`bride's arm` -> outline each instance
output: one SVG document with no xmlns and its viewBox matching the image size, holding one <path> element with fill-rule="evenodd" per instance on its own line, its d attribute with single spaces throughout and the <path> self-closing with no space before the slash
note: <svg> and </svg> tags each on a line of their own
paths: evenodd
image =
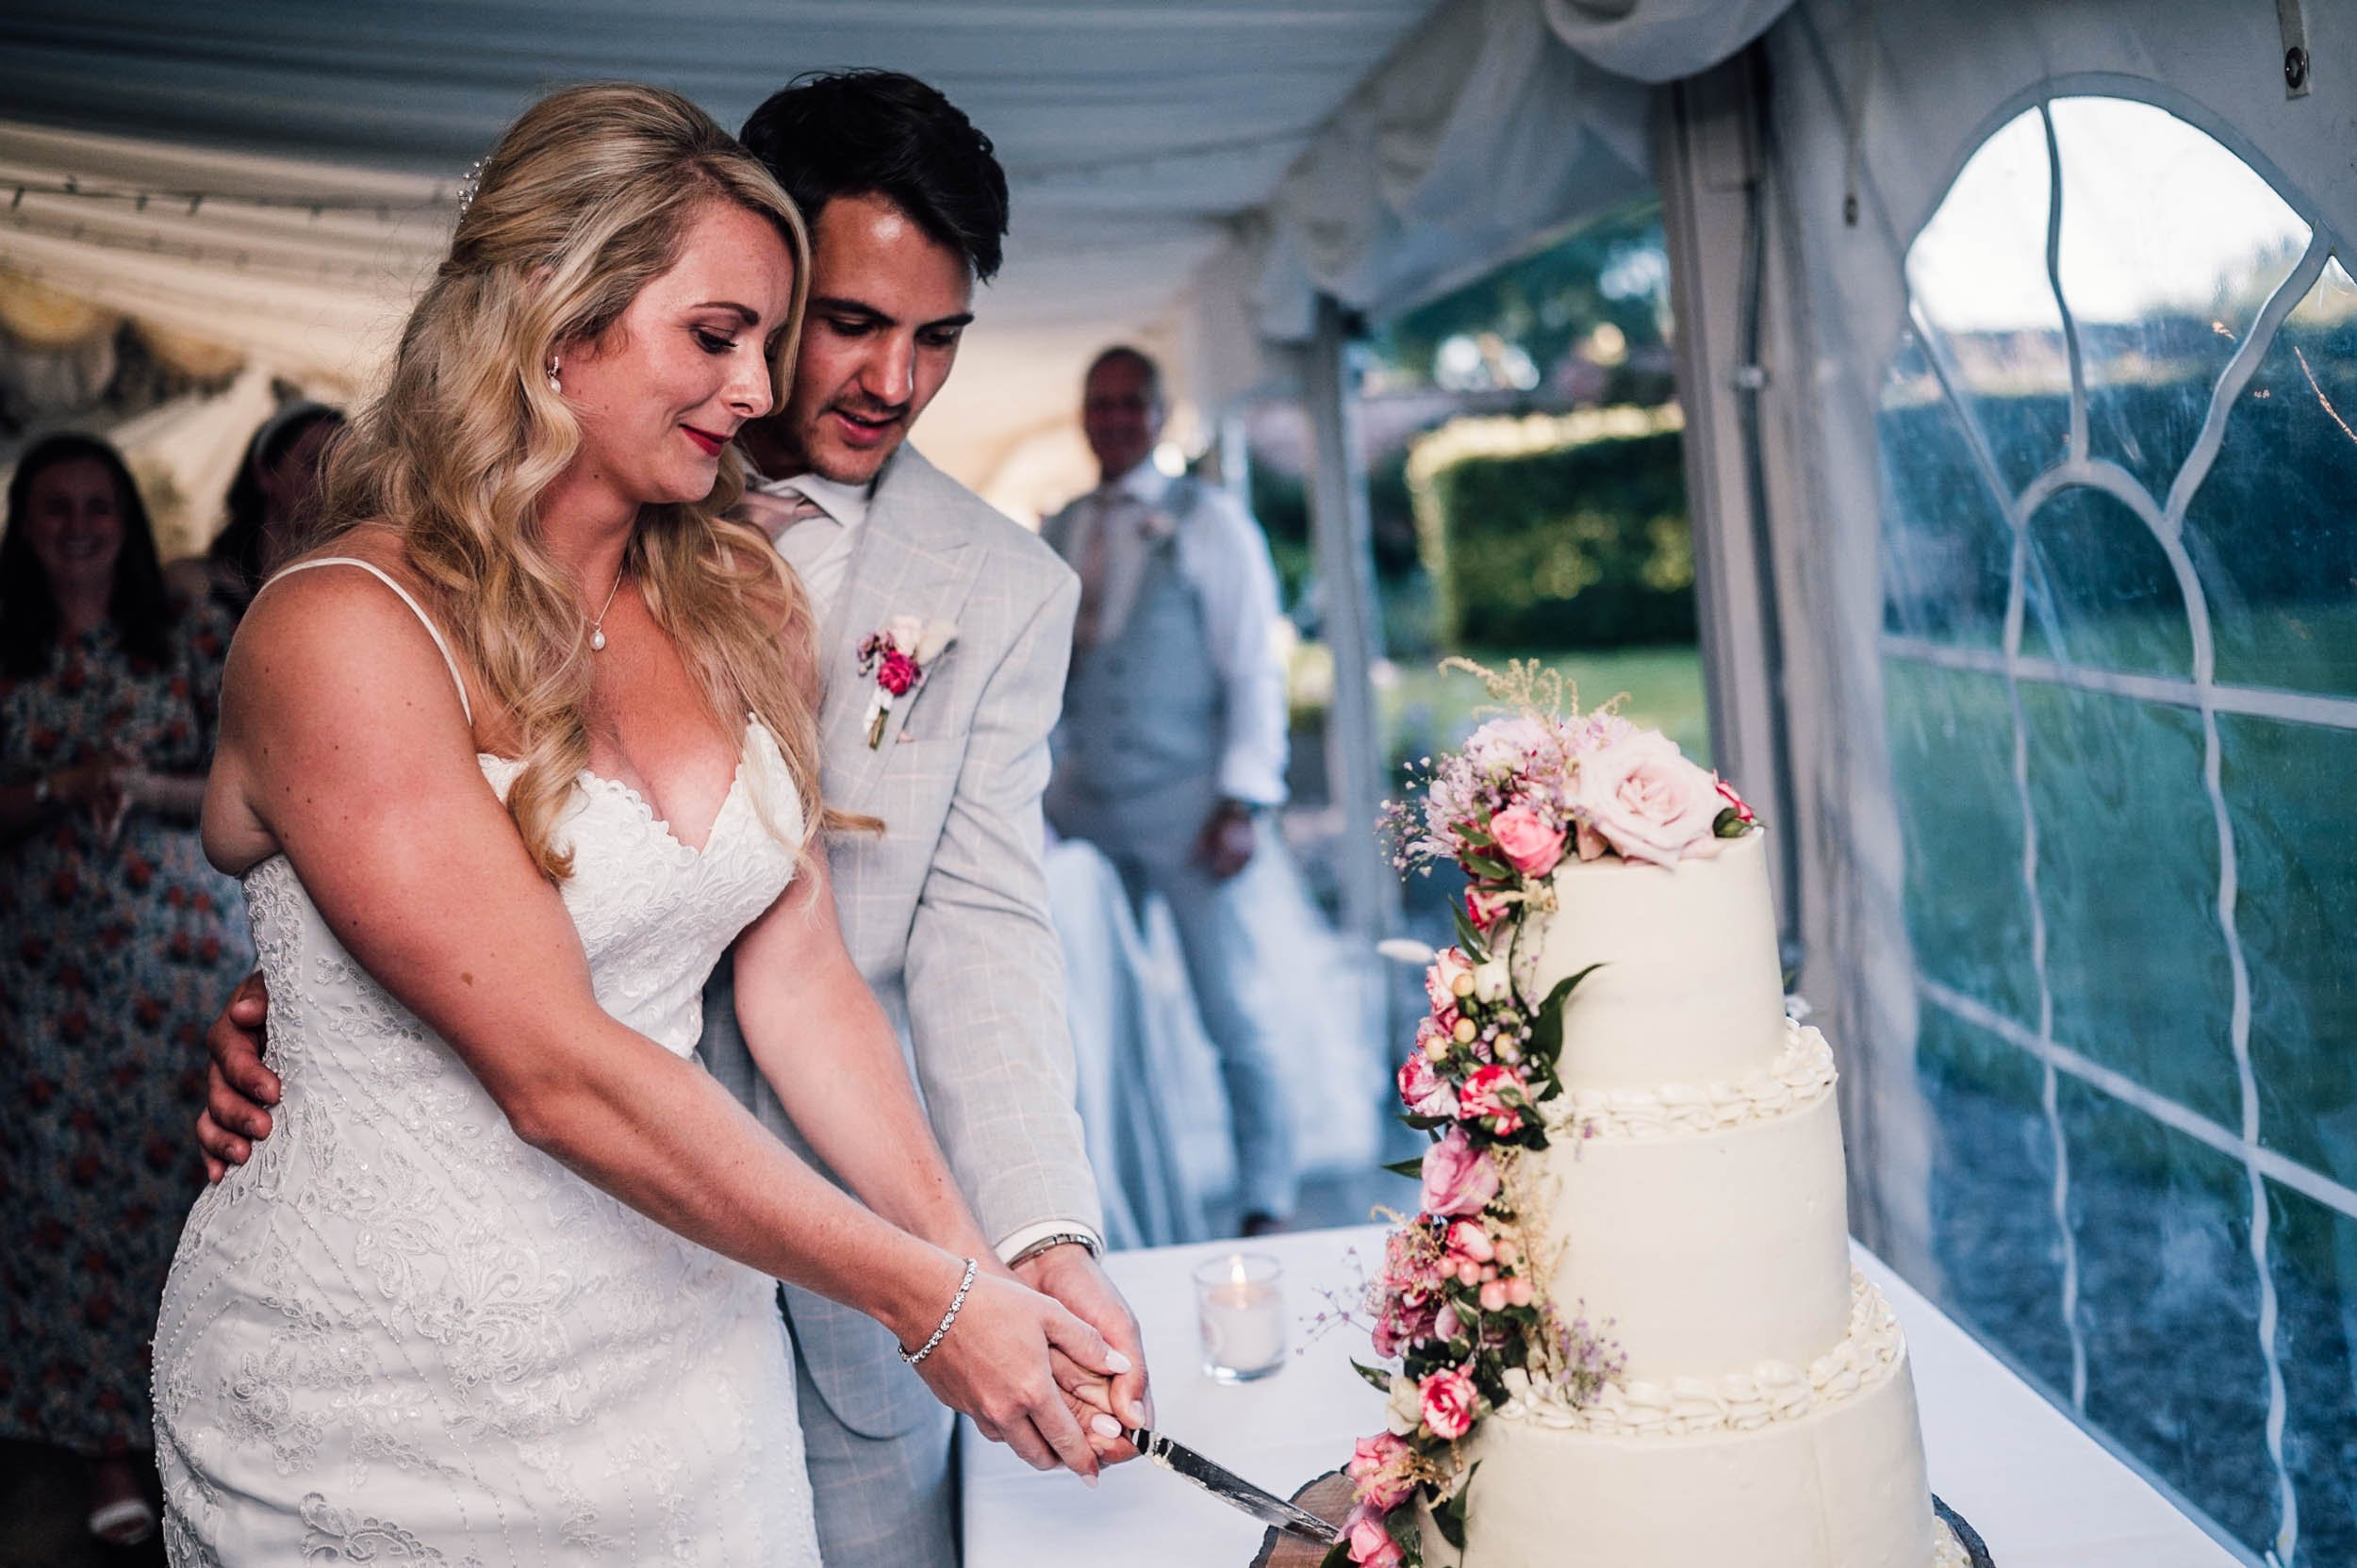
<svg viewBox="0 0 2357 1568">
<path fill-rule="evenodd" d="M 963 1256 L 981 1256 L 986 1267 L 997 1267 L 995 1250 L 959 1189 L 915 1089 L 897 1034 L 851 959 L 842 938 L 824 854 L 816 844 L 783 897 L 738 938 L 733 960 L 735 1010 L 749 1050 L 786 1113 L 820 1159 L 871 1209 L 902 1229 Z"/>
<path fill-rule="evenodd" d="M 283 849 L 331 929 L 362 967 L 452 1045 L 504 1112 L 519 1136 L 672 1230 L 759 1270 L 838 1299 L 885 1323 L 905 1345 L 923 1344 L 948 1306 L 963 1268 L 958 1257 L 855 1204 L 776 1141 L 701 1069 L 623 1026 L 598 1006 L 579 941 L 557 891 L 539 872 L 476 763 L 474 739 L 437 652 L 419 623 L 394 597 L 358 572 L 305 572 L 261 596 L 241 629 L 229 667 L 207 837 L 220 858 L 236 862 Z M 986 1276 L 923 1371 L 945 1399 L 997 1428 L 1031 1461 L 1094 1473 L 1096 1460 L 1046 1370 L 1049 1345 L 1102 1370 L 1111 1352 L 1095 1331 L 1044 1297 Z"/>
</svg>

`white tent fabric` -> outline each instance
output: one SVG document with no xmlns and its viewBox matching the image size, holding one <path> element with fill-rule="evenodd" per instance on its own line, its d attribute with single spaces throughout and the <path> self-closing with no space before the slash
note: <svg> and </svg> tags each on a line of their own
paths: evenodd
<svg viewBox="0 0 2357 1568">
<path fill-rule="evenodd" d="M 206 334 L 329 394 L 365 385 L 444 233 L 457 179 L 511 116 L 553 82 L 619 76 L 678 88 L 731 124 L 799 70 L 883 64 L 933 80 L 993 137 L 1010 172 L 1015 216 L 1005 272 L 988 292 L 962 370 L 927 421 L 927 446 L 954 471 L 985 487 L 1011 452 L 1070 421 L 1078 370 L 1109 338 L 1137 338 L 1173 352 L 1196 401 L 1213 404 L 1269 378 L 1262 344 L 1305 338 L 1319 289 L 1366 313 L 1396 309 L 1647 188 L 1645 79 L 1699 68 L 1748 40 L 1786 0 L 849 0 L 776 5 L 745 0 L 503 0 L 454 8 L 246 0 L 195 10 L 158 0 L 89 0 L 61 14 L 0 16 L 0 203 L 25 187 L 0 218 L 0 264 L 123 311 Z M 54 191 L 70 180 L 85 190 L 228 192 L 248 201 L 106 200 Z"/>
</svg>

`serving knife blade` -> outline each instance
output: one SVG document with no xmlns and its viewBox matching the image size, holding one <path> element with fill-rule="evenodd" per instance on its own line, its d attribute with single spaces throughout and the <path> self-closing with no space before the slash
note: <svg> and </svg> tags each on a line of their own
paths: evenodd
<svg viewBox="0 0 2357 1568">
<path fill-rule="evenodd" d="M 1123 1435 L 1141 1454 L 1222 1500 L 1268 1525 L 1329 1546 L 1341 1538 L 1338 1528 L 1321 1518 L 1257 1486 L 1192 1449 L 1148 1428 L 1126 1428 Z"/>
</svg>

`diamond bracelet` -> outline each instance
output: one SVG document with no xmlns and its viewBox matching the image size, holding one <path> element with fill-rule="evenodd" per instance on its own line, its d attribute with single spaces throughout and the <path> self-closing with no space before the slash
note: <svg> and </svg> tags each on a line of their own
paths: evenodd
<svg viewBox="0 0 2357 1568">
<path fill-rule="evenodd" d="M 911 1367 L 916 1366 L 938 1346 L 956 1319 L 977 1277 L 979 1265 L 977 1259 L 969 1258 L 964 1261 L 964 1271 L 953 1299 L 931 1336 L 920 1348 L 914 1352 L 896 1346 L 902 1361 Z"/>
</svg>

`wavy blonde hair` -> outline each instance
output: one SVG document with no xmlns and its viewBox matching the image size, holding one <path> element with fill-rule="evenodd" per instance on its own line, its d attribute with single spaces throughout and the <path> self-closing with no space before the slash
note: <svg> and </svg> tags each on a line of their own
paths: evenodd
<svg viewBox="0 0 2357 1568">
<path fill-rule="evenodd" d="M 516 726 L 521 767 L 507 795 L 506 808 L 537 863 L 552 880 L 569 877 L 572 858 L 551 843 L 554 824 L 590 754 L 591 656 L 576 582 L 545 550 L 536 516 L 538 499 L 579 452 L 581 429 L 545 370 L 553 353 L 609 332 L 643 286 L 676 264 L 691 222 L 708 203 L 726 202 L 771 220 L 794 256 L 793 304 L 770 364 L 773 400 L 782 403 L 797 350 L 808 290 L 810 246 L 801 215 L 766 169 L 694 104 L 668 91 L 627 83 L 561 89 L 513 124 L 487 157 L 438 272 L 407 320 L 388 383 L 334 450 L 323 482 L 322 526 L 328 533 L 370 521 L 391 525 L 490 700 Z M 723 516 L 743 494 L 743 473 L 733 447 L 701 502 L 644 506 L 623 559 L 651 615 L 680 650 L 717 721 L 740 738 L 748 711 L 778 739 L 804 809 L 799 853 L 829 817 L 819 800 L 814 619 L 807 601 L 763 534 Z"/>
</svg>

